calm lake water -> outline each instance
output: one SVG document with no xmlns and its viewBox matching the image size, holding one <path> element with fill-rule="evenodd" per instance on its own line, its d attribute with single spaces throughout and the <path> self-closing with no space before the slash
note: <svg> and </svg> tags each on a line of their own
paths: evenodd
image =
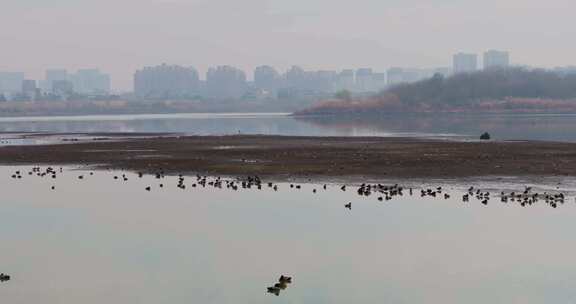
<svg viewBox="0 0 576 304">
<path fill-rule="evenodd" d="M 64 133 L 105 132 L 177 132 L 206 135 L 219 134 L 261 134 L 317 136 L 392 136 L 433 137 L 459 139 L 476 139 L 484 131 L 490 132 L 495 139 L 576 141 L 576 115 L 551 115 L 547 114 L 535 115 L 482 115 L 460 114 L 400 115 L 388 115 L 376 118 L 356 117 L 335 118 L 329 117 L 294 118 L 282 113 L 270 114 L 188 114 L 83 116 L 69 117 L 44 117 L 0 118 L 0 132 L 60 132 Z"/>
<path fill-rule="evenodd" d="M 516 203 L 502 204 L 494 197 L 486 207 L 474 199 L 467 203 L 461 203 L 461 190 L 468 186 L 444 182 L 445 190 L 453 195 L 449 200 L 405 195 L 387 202 L 378 202 L 375 196 L 359 197 L 351 186 L 344 193 L 338 184 L 330 184 L 325 192 L 319 185 L 304 185 L 298 190 L 282 183 L 277 193 L 267 188 L 240 191 L 192 188 L 193 178 L 185 178 L 186 190 L 177 189 L 177 176 L 158 180 L 151 176 L 140 178 L 130 172 L 126 181 L 112 179 L 122 173 L 107 171 L 86 172 L 66 169 L 55 179 L 27 175 L 28 167 L 0 167 L 2 198 L 0 205 L 0 271 L 12 275 L 12 280 L 0 284 L 0 303 L 22 304 L 181 303 L 540 303 L 576 303 L 576 262 L 574 181 L 562 181 L 561 191 L 571 190 L 573 196 L 555 210 L 542 202 L 524 209 Z M 282 273 L 293 276 L 294 282 L 277 297 L 266 293 L 266 287 L 274 283 Z M 498 186 L 522 191 L 524 185 L 511 180 L 494 181 L 484 187 Z M 23 173 L 22 180 L 9 177 L 16 169 Z M 348 201 L 353 203 L 352 210 L 343 208 Z M 555 182 L 548 185 L 548 191 L 557 187 Z"/>
</svg>

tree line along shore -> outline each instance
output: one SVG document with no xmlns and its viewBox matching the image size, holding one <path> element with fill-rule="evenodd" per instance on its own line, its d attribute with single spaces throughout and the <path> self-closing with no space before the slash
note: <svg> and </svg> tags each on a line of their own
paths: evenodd
<svg viewBox="0 0 576 304">
<path fill-rule="evenodd" d="M 295 115 L 344 114 L 367 114 L 397 112 L 535 112 L 576 113 L 576 74 L 560 74 L 555 72 L 539 69 L 515 68 L 493 68 L 477 72 L 457 74 L 446 78 L 439 74 L 431 78 L 414 83 L 398 85 L 390 88 L 375 95 L 363 98 L 355 98 L 345 92 L 338 94 L 335 99 L 318 102 L 313 106 L 296 112 Z"/>
</svg>

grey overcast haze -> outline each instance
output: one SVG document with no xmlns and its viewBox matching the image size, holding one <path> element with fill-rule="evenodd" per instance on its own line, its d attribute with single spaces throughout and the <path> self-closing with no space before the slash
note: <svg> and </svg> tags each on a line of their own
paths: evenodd
<svg viewBox="0 0 576 304">
<path fill-rule="evenodd" d="M 576 44 L 573 17 L 576 10 L 576 1 L 562 0 L 431 0 L 427 1 L 405 0 L 363 0 L 347 1 L 325 0 L 3 0 L 0 9 L 0 36 L 1 46 L 0 71 L 24 71 L 29 78 L 40 79 L 47 68 L 98 68 L 112 75 L 113 89 L 131 90 L 133 71 L 143 66 L 164 63 L 195 66 L 202 75 L 209 66 L 228 64 L 244 69 L 251 78 L 251 70 L 257 65 L 268 64 L 283 70 L 292 65 L 299 65 L 306 69 L 338 69 L 366 67 L 382 70 L 393 66 L 416 67 L 450 66 L 452 54 L 459 51 L 480 53 L 489 49 L 508 50 L 513 64 L 547 67 L 575 64 Z"/>
</svg>

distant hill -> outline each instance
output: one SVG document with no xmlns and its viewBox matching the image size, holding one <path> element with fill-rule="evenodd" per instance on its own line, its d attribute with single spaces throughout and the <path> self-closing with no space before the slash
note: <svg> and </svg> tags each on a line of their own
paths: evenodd
<svg viewBox="0 0 576 304">
<path fill-rule="evenodd" d="M 300 115 L 321 114 L 398 112 L 471 112 L 475 111 L 486 112 L 576 112 L 576 75 L 562 75 L 554 72 L 538 69 L 509 68 L 505 69 L 492 69 L 471 73 L 460 74 L 445 78 L 438 74 L 431 78 L 414 83 L 395 86 L 374 96 L 357 100 L 345 98 L 323 101 L 308 109 L 295 113 Z"/>
</svg>

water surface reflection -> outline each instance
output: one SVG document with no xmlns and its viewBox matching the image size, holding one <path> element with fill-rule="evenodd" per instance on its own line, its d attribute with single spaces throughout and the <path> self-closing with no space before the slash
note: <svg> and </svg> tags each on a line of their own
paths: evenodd
<svg viewBox="0 0 576 304">
<path fill-rule="evenodd" d="M 10 177 L 16 169 L 26 173 L 28 169 L 3 167 L 0 171 L 0 182 L 3 186 L 0 217 L 1 272 L 12 274 L 13 279 L 0 286 L 0 297 L 7 303 L 270 303 L 271 299 L 280 303 L 569 303 L 576 301 L 576 292 L 572 286 L 576 273 L 574 236 L 576 207 L 572 199 L 556 210 L 542 203 L 525 209 L 516 204 L 490 203 L 487 207 L 474 200 L 465 204 L 460 201 L 461 190 L 467 185 L 447 184 L 444 189 L 452 194 L 450 199 L 404 195 L 381 203 L 374 197 L 361 197 L 352 189 L 342 192 L 339 185 L 328 185 L 326 191 L 319 185 L 302 185 L 300 190 L 281 183 L 277 192 L 267 187 L 242 191 L 196 187 L 178 188 L 178 176 L 159 180 L 154 177 L 126 173 L 127 181 L 112 178 L 125 172 L 82 172 L 66 170 L 56 178 L 38 178 L 25 174 L 19 179 Z M 267 296 L 265 286 L 279 274 L 293 274 L 296 280 L 280 297 Z M 351 211 L 344 208 L 346 202 L 354 203 Z M 524 188 L 509 182 L 506 186 Z"/>
</svg>

